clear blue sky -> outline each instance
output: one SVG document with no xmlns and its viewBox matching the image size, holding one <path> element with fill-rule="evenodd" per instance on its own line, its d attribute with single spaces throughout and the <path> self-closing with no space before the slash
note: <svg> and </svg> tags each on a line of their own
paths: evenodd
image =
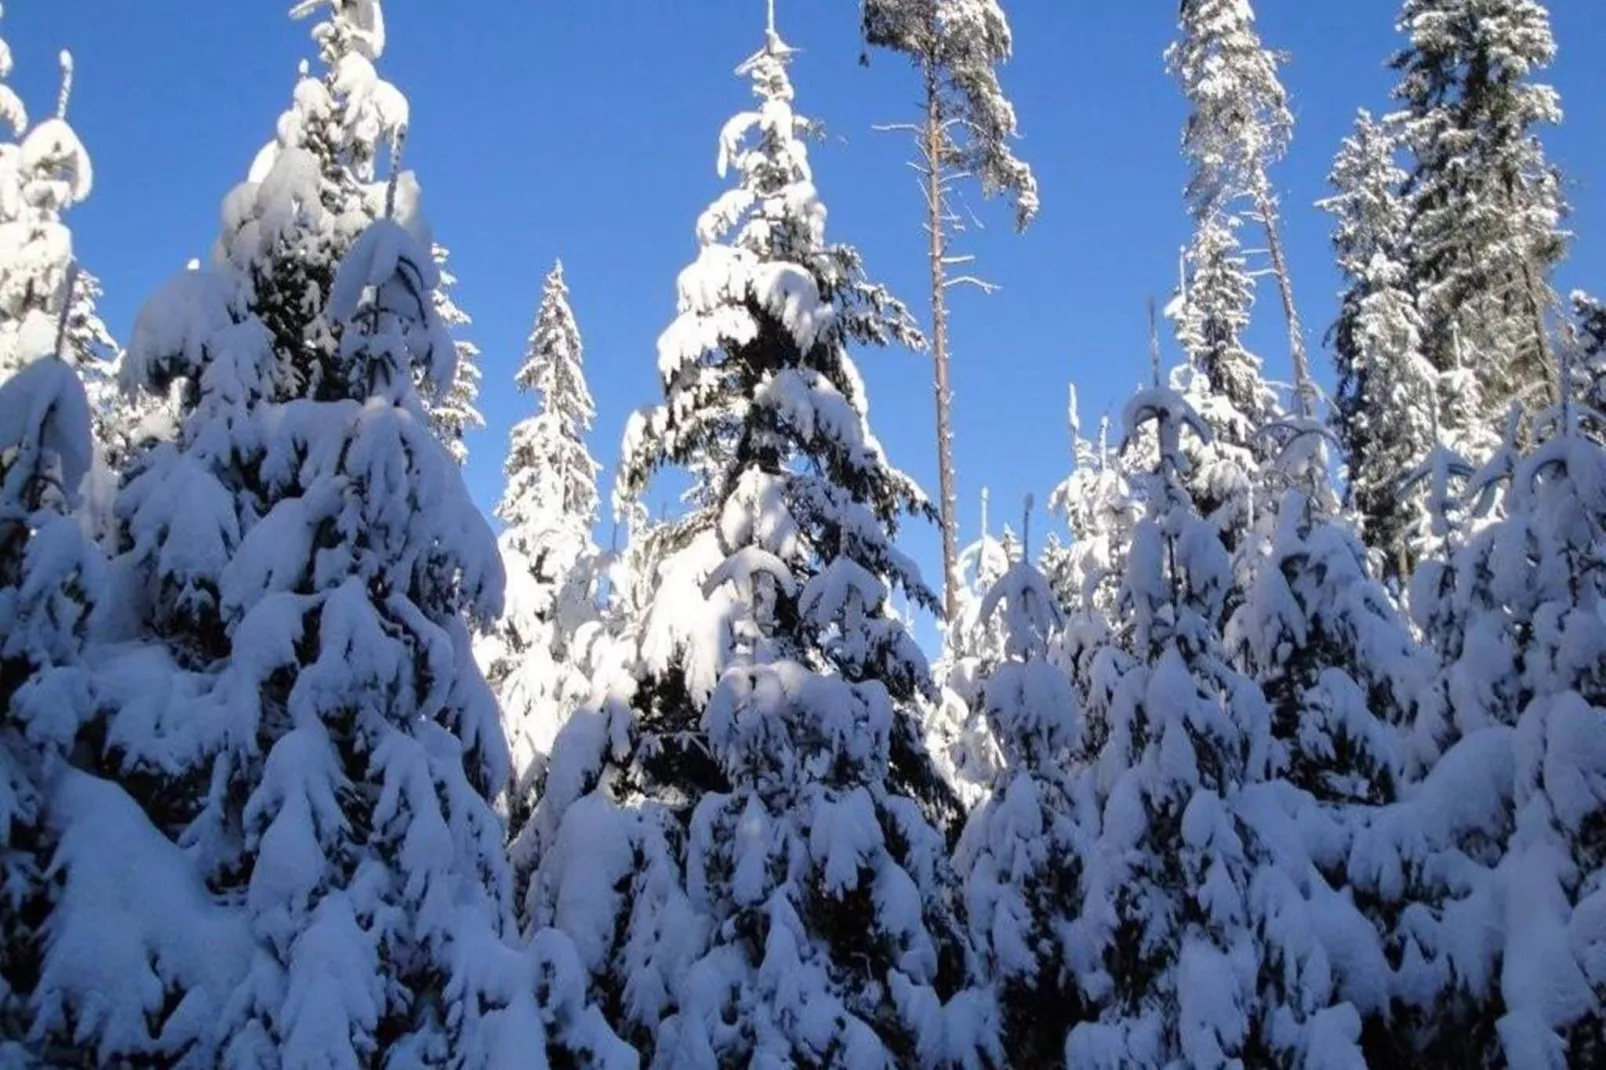
<svg viewBox="0 0 1606 1070">
<path fill-rule="evenodd" d="M 565 261 L 600 411 L 592 448 L 611 469 L 626 413 L 656 397 L 654 341 L 674 311 L 674 277 L 694 254 L 693 220 L 722 186 L 713 171 L 717 130 L 750 97 L 731 69 L 760 44 L 764 0 L 599 0 L 471 4 L 386 0 L 391 43 L 381 68 L 414 105 L 408 163 L 418 171 L 438 239 L 452 249 L 461 305 L 477 319 L 470 335 L 484 350 L 486 432 L 473 438 L 468 481 L 487 508 L 499 494 L 506 431 L 526 407 L 510 387 L 547 268 L 558 255 Z M 1027 136 L 1020 149 L 1038 169 L 1045 209 L 1031 232 L 1014 237 L 1001 205 L 981 208 L 988 230 L 970 242 L 998 295 L 960 294 L 954 306 L 957 444 L 965 540 L 974 536 L 980 487 L 992 487 L 995 517 L 1013 518 L 1026 491 L 1043 498 L 1066 470 L 1065 385 L 1079 382 L 1089 425 L 1145 374 L 1145 297 L 1170 289 L 1188 226 L 1180 204 L 1182 103 L 1160 60 L 1173 29 L 1176 0 L 1137 3 L 1013 0 L 1017 58 L 1005 75 Z M 125 338 L 138 306 L 167 275 L 211 246 L 222 196 L 240 178 L 288 101 L 300 58 L 312 56 L 305 26 L 286 19 L 287 1 L 180 4 L 172 0 L 11 0 L 3 27 L 18 60 L 14 81 L 37 113 L 54 101 L 56 49 L 71 47 L 80 66 L 72 116 L 97 165 L 96 195 L 73 216 L 81 260 L 105 279 L 107 322 Z M 926 289 L 918 211 L 903 140 L 869 128 L 911 115 L 916 86 L 906 65 L 884 54 L 862 69 L 852 0 L 779 0 L 781 31 L 802 52 L 794 68 L 800 111 L 825 121 L 831 134 L 813 156 L 834 238 L 859 244 L 873 273 L 918 307 Z M 1295 284 L 1314 347 L 1319 347 L 1339 289 L 1328 247 L 1328 219 L 1315 208 L 1331 158 L 1357 106 L 1386 109 L 1396 0 L 1261 0 L 1262 35 L 1293 56 L 1285 74 L 1299 121 L 1292 156 L 1279 170 Z M 1560 59 L 1549 77 L 1562 93 L 1568 123 L 1545 134 L 1552 159 L 1567 171 L 1577 243 L 1559 285 L 1606 290 L 1606 24 L 1599 0 L 1553 0 Z M 864 356 L 874 425 L 894 459 L 935 492 L 929 367 L 921 357 L 895 351 Z M 1286 347 L 1274 294 L 1263 286 L 1253 338 L 1274 376 L 1286 376 Z M 935 580 L 936 533 L 916 527 L 904 539 Z"/>
</svg>

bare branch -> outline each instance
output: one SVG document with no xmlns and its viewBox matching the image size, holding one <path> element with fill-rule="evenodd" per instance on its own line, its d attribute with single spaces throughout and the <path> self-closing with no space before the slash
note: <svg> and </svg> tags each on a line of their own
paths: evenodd
<svg viewBox="0 0 1606 1070">
<path fill-rule="evenodd" d="M 946 279 L 944 283 L 945 288 L 950 289 L 965 285 L 972 286 L 989 295 L 998 292 L 1002 287 L 998 284 L 989 282 L 976 276 L 965 275 Z"/>
</svg>

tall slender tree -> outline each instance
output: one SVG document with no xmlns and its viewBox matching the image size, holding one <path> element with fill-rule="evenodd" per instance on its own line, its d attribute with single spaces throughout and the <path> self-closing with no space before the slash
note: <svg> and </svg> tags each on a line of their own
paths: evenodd
<svg viewBox="0 0 1606 1070">
<path fill-rule="evenodd" d="M 1606 412 L 1606 305 L 1583 291 L 1575 291 L 1571 298 L 1575 319 L 1572 342 L 1575 351 L 1570 355 L 1573 385 L 1580 400 L 1597 411 Z M 1601 429 L 1586 423 L 1582 425 L 1584 433 L 1601 433 Z"/>
<path fill-rule="evenodd" d="M 1512 401 L 1543 404 L 1555 395 L 1555 358 L 1548 318 L 1557 301 L 1550 282 L 1554 267 L 1565 255 L 1567 238 L 1560 225 L 1565 212 L 1559 173 L 1545 156 L 1538 131 L 1561 120 L 1559 97 L 1553 87 L 1533 80 L 1556 54 L 1548 12 L 1538 0 L 1405 0 L 1398 26 L 1409 42 L 1392 62 L 1401 77 L 1394 93 L 1403 110 L 1394 118 L 1411 158 L 1407 182 L 1406 289 L 1415 296 L 1422 319 L 1423 353 L 1443 373 L 1457 366 L 1473 368 L 1479 388 L 1479 409 L 1463 417 L 1444 405 L 1445 433 L 1465 437 L 1464 420 L 1476 421 L 1490 439 L 1496 438 Z"/>
<path fill-rule="evenodd" d="M 420 395 L 431 425 L 460 465 L 468 460 L 467 434 L 484 428 L 485 420 L 477 405 L 482 383 L 482 374 L 479 364 L 480 350 L 476 344 L 459 336 L 455 341 L 457 361 L 451 383 L 442 391 L 428 390 Z M 441 273 L 441 287 L 436 291 L 437 311 L 443 323 L 454 332 L 473 323 L 471 317 L 457 305 L 451 294 L 457 283 L 457 277 L 448 270 L 449 250 L 436 243 L 432 251 Z"/>
<path fill-rule="evenodd" d="M 1180 38 L 1167 52 L 1167 62 L 1180 81 L 1191 110 L 1183 136 L 1183 149 L 1193 168 L 1187 191 L 1189 207 L 1201 228 L 1218 223 L 1236 202 L 1244 198 L 1263 228 L 1287 326 L 1298 414 L 1314 416 L 1317 397 L 1282 240 L 1277 198 L 1270 177 L 1270 168 L 1285 155 L 1292 135 L 1293 117 L 1278 73 L 1281 57 L 1261 42 L 1250 0 L 1182 0 L 1179 14 Z M 1202 234 L 1196 243 L 1202 261 L 1207 247 Z"/>
<path fill-rule="evenodd" d="M 1001 195 L 1012 201 L 1017 229 L 1027 227 L 1039 210 L 1038 186 L 1029 166 L 1017 157 L 1012 146 L 1019 130 L 1016 114 L 999 81 L 998 68 L 1010 59 L 1014 44 L 1007 19 L 999 0 L 861 0 L 863 31 L 868 44 L 908 56 L 920 75 L 924 113 L 918 122 L 896 126 L 915 136 L 917 167 L 922 177 L 931 288 L 931 346 L 934 368 L 939 489 L 943 554 L 945 619 L 951 623 L 958 617 L 959 589 L 957 487 L 953 449 L 948 290 L 963 284 L 983 284 L 974 274 L 953 274 L 974 258 L 952 252 L 953 241 L 963 232 L 963 216 L 954 200 L 966 180 L 978 181 L 985 196 Z"/>
<path fill-rule="evenodd" d="M 1395 160 L 1400 147 L 1396 132 L 1363 110 L 1336 158 L 1330 177 L 1335 194 L 1321 203 L 1335 218 L 1334 242 L 1340 268 L 1349 280 L 1331 336 L 1339 378 L 1333 420 L 1347 459 L 1347 495 L 1368 545 L 1378 552 L 1385 574 L 1403 583 L 1417 561 L 1427 510 L 1424 485 L 1407 490 L 1407 476 L 1428 460 L 1435 446 L 1434 415 L 1438 408 L 1440 374 L 1423 352 L 1423 324 L 1409 286 L 1406 242 L 1407 210 L 1400 191 L 1407 175 Z"/>
<path fill-rule="evenodd" d="M 1257 497 L 1264 508 L 1273 446 L 1260 432 L 1280 421 L 1283 411 L 1276 394 L 1263 378 L 1261 358 L 1249 350 L 1245 340 L 1255 291 L 1237 237 L 1238 219 L 1218 214 L 1199 226 L 1186 262 L 1189 274 L 1176 316 L 1177 335 L 1189 361 L 1172 373 L 1171 384 L 1210 429 L 1210 436 L 1191 436 L 1182 442 L 1191 462 L 1178 472 L 1196 509 L 1220 531 L 1229 548 L 1238 547 L 1254 516 Z"/>
<path fill-rule="evenodd" d="M 636 683 L 627 701 L 571 720 L 556 744 L 566 783 L 549 786 L 536 826 L 555 830 L 532 889 L 537 914 L 572 930 L 597 980 L 654 1065 L 937 1065 L 998 1052 L 986 1033 L 987 1000 L 964 989 L 972 976 L 963 929 L 953 912 L 945 839 L 919 798 L 942 790 L 921 743 L 914 698 L 931 686 L 923 656 L 887 602 L 896 587 L 929 606 L 935 599 L 891 541 L 901 517 L 928 509 L 915 484 L 890 466 L 867 424 L 865 395 L 848 347 L 883 344 L 910 331 L 902 306 L 866 280 L 856 252 L 829 243 L 787 71 L 792 53 L 771 26 L 763 49 L 738 69 L 752 81 L 758 105 L 725 125 L 718 161 L 736 182 L 698 221 L 699 256 L 679 277 L 679 314 L 658 341 L 665 401 L 632 420 L 620 480 L 636 496 L 666 466 L 693 468 L 707 484 L 674 526 L 640 638 Z M 604 828 L 625 840 L 600 857 L 593 845 Z"/>
<path fill-rule="evenodd" d="M 592 536 L 598 516 L 597 465 L 584 442 L 596 412 L 584 374 L 581 335 L 569 302 L 561 263 L 546 277 L 538 314 L 516 382 L 521 392 L 539 394 L 538 411 L 513 427 L 505 470 L 508 482 L 496 514 L 507 526 L 499 541 L 509 581 L 504 614 L 478 645 L 479 657 L 497 694 L 514 759 L 509 814 L 516 864 L 523 870 L 535 861 L 522 855 L 523 827 L 538 797 L 552 743 L 567 716 L 589 696 L 582 630 L 598 622 L 599 555 Z"/>
</svg>

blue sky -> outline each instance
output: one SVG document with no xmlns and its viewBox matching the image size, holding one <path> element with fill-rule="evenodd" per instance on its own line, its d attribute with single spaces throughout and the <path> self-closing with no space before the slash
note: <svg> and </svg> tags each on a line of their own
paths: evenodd
<svg viewBox="0 0 1606 1070">
<path fill-rule="evenodd" d="M 599 0 L 473 4 L 386 0 L 391 42 L 381 68 L 413 101 L 409 164 L 418 171 L 438 239 L 452 249 L 461 305 L 476 318 L 470 335 L 484 350 L 486 432 L 473 438 L 468 482 L 486 508 L 499 494 L 506 431 L 528 404 L 510 388 L 546 270 L 559 255 L 565 262 L 600 410 L 593 451 L 611 468 L 626 413 L 656 397 L 654 342 L 674 312 L 674 278 L 694 254 L 693 220 L 722 187 L 713 170 L 718 128 L 750 98 L 731 70 L 761 42 L 764 0 Z M 1041 499 L 1066 470 L 1065 386 L 1078 381 L 1090 425 L 1146 373 L 1146 296 L 1166 297 L 1188 227 L 1180 202 L 1182 104 L 1161 62 L 1177 4 L 1013 0 L 1017 58 L 1005 75 L 1043 191 L 1044 212 L 1027 235 L 1013 235 L 1003 205 L 977 207 L 987 229 L 967 242 L 999 294 L 960 294 L 953 302 L 957 449 L 965 539 L 975 535 L 980 488 L 992 487 L 995 518 L 1014 518 L 1028 490 Z M 97 165 L 97 192 L 73 217 L 80 258 L 105 281 L 107 322 L 125 338 L 139 305 L 168 274 L 211 246 L 222 198 L 269 136 L 311 43 L 280 2 L 178 4 L 175 0 L 12 0 L 2 26 L 18 60 L 13 81 L 38 113 L 54 101 L 56 49 L 71 47 L 79 66 L 72 116 Z M 905 141 L 870 127 L 912 115 L 917 87 L 906 64 L 886 54 L 861 67 L 856 4 L 846 0 L 778 0 L 781 32 L 802 51 L 794 68 L 800 110 L 829 126 L 813 157 L 834 238 L 859 244 L 873 273 L 917 307 L 925 293 L 923 245 Z M 1293 152 L 1277 173 L 1297 294 L 1317 353 L 1340 286 L 1328 253 L 1328 218 L 1316 209 L 1331 158 L 1357 107 L 1386 108 L 1396 0 L 1267 0 L 1259 4 L 1263 37 L 1292 55 L 1285 74 L 1299 122 Z M 1561 91 L 1568 123 L 1545 135 L 1552 158 L 1567 171 L 1577 243 L 1558 283 L 1606 291 L 1606 65 L 1606 26 L 1598 0 L 1553 0 L 1560 59 L 1548 77 Z M 928 363 L 920 356 L 891 351 L 864 355 L 874 425 L 893 459 L 936 492 Z M 1252 338 L 1274 376 L 1286 377 L 1286 345 L 1274 293 L 1263 285 Z M 904 538 L 935 580 L 936 533 L 915 525 Z"/>
</svg>

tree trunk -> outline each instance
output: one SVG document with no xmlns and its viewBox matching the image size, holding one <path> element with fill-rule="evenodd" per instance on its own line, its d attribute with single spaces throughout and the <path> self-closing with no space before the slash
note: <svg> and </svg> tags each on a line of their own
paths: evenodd
<svg viewBox="0 0 1606 1070">
<path fill-rule="evenodd" d="M 1290 275 L 1279 234 L 1277 208 L 1265 173 L 1257 175 L 1253 190 L 1256 212 L 1260 215 L 1267 238 L 1268 248 L 1288 329 L 1291 359 L 1294 377 L 1297 412 L 1301 418 L 1310 419 L 1316 415 L 1317 399 L 1302 327 L 1295 304 Z"/>
<path fill-rule="evenodd" d="M 946 230 L 943 165 L 943 117 L 936 66 L 928 61 L 925 72 L 926 115 L 923 152 L 926 158 L 932 319 L 932 350 L 934 372 L 939 489 L 939 505 L 944 577 L 944 618 L 950 625 L 957 620 L 959 578 L 957 536 L 957 493 L 952 451 L 952 398 L 949 361 L 945 249 Z"/>
</svg>

